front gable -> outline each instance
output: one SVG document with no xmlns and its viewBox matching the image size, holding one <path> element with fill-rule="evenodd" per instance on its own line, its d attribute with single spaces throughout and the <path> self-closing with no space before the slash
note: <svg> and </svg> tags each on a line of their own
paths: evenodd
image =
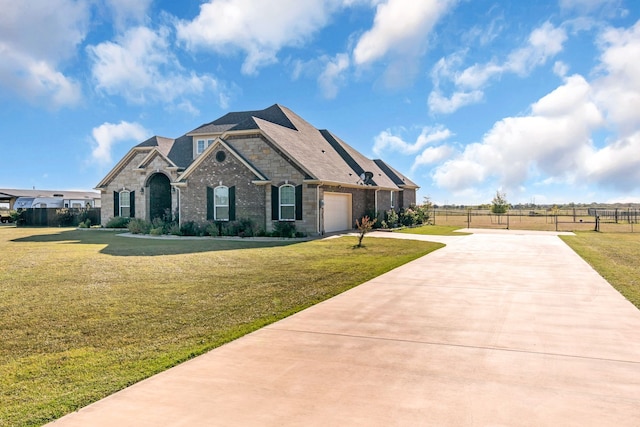
<svg viewBox="0 0 640 427">
<path fill-rule="evenodd" d="M 179 182 L 186 183 L 191 175 L 195 173 L 200 168 L 203 163 L 211 158 L 215 158 L 222 148 L 249 170 L 255 177 L 256 181 L 265 183 L 269 182 L 269 179 L 229 144 L 219 137 L 211 144 L 204 151 L 179 177 Z"/>
<path fill-rule="evenodd" d="M 121 174 L 133 161 L 135 165 L 137 157 L 139 159 L 134 170 L 139 165 L 143 158 L 141 155 L 145 155 L 151 151 L 151 148 L 143 147 L 134 147 L 126 154 L 98 184 L 95 188 L 98 190 L 103 190 L 107 188 L 117 176 Z"/>
<path fill-rule="evenodd" d="M 156 148 L 153 148 L 143 160 L 137 166 L 136 170 L 143 171 L 147 170 L 148 168 L 157 170 L 158 168 L 173 170 L 177 170 L 180 168 L 165 155 Z"/>
</svg>

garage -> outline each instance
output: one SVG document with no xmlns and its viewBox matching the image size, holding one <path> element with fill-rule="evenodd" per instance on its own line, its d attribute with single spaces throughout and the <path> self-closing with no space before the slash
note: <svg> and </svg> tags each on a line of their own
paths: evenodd
<svg viewBox="0 0 640 427">
<path fill-rule="evenodd" d="M 345 193 L 334 193 L 324 192 L 324 232 L 331 232 L 349 230 L 352 228 L 351 217 L 352 195 Z"/>
</svg>

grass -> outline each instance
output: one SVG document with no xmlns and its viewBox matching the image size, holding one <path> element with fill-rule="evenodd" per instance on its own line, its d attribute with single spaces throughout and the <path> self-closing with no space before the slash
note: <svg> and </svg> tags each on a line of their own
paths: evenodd
<svg viewBox="0 0 640 427">
<path fill-rule="evenodd" d="M 334 295 L 439 248 L 441 244 L 392 239 L 365 238 L 363 248 L 354 248 L 358 238 L 351 237 L 296 243 L 286 241 L 266 242 L 209 239 L 191 240 L 160 240 L 125 238 L 109 232 L 62 229 L 0 227 L 0 411 L 0 426 L 35 426 L 53 420 L 136 382 Z"/>
<path fill-rule="evenodd" d="M 576 236 L 560 236 L 564 241 L 596 270 L 616 289 L 640 310 L 640 261 L 640 233 L 617 233 L 613 234 L 593 232 L 576 232 Z"/>
<path fill-rule="evenodd" d="M 397 231 L 397 232 L 410 234 L 429 235 L 454 236 L 463 236 L 471 233 L 455 232 L 462 228 L 458 226 L 426 225 L 418 227 L 410 228 L 404 228 Z"/>
</svg>

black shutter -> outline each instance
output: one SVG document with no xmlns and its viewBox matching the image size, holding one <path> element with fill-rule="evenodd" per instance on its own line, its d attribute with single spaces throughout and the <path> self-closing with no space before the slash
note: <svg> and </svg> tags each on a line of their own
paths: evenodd
<svg viewBox="0 0 640 427">
<path fill-rule="evenodd" d="M 295 219 L 298 220 L 302 220 L 302 185 L 299 185 L 295 187 Z"/>
<path fill-rule="evenodd" d="M 119 192 L 115 191 L 113 192 L 114 204 L 113 209 L 114 215 L 112 216 L 116 217 L 120 215 L 119 208 Z"/>
<path fill-rule="evenodd" d="M 236 217 L 235 196 L 235 186 L 231 186 L 233 187 L 229 187 L 228 191 L 229 197 L 229 220 L 231 221 L 235 221 Z"/>
<path fill-rule="evenodd" d="M 271 191 L 272 213 L 272 220 L 278 220 L 279 218 L 279 188 L 275 186 L 271 186 Z"/>
<path fill-rule="evenodd" d="M 206 203 L 207 205 L 207 220 L 214 220 L 214 192 L 213 188 L 209 187 L 207 187 Z"/>
<path fill-rule="evenodd" d="M 130 194 L 130 218 L 135 218 L 135 191 L 131 191 Z"/>
</svg>

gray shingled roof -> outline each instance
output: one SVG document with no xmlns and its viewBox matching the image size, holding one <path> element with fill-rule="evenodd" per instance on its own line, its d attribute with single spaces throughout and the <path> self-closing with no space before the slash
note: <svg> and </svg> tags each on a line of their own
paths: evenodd
<svg viewBox="0 0 640 427">
<path fill-rule="evenodd" d="M 185 135 L 177 139 L 166 138 L 158 136 L 154 136 L 139 144 L 135 147 L 147 148 L 145 147 L 156 147 L 160 152 L 166 156 L 180 168 L 185 168 L 193 161 L 192 154 L 192 138 Z"/>
<path fill-rule="evenodd" d="M 396 185 L 401 186 L 405 186 L 419 188 L 419 186 L 407 177 L 396 170 L 389 165 L 381 159 L 376 159 L 372 161 L 374 161 L 380 168 L 383 171 L 391 178 Z"/>
<path fill-rule="evenodd" d="M 263 110 L 248 111 L 240 112 L 231 112 L 210 123 L 204 124 L 188 133 L 188 135 L 195 134 L 203 134 L 220 133 L 232 130 L 244 130 L 257 129 L 257 125 L 254 119 L 254 117 L 295 130 L 295 126 L 291 122 L 287 116 L 282 110 L 279 105 L 276 104 Z"/>
<path fill-rule="evenodd" d="M 155 136 L 141 143 L 136 147 L 156 147 L 179 167 L 186 168 L 193 162 L 192 153 L 192 135 L 220 134 L 227 132 L 252 130 L 261 131 L 276 144 L 278 149 L 306 171 L 308 178 L 329 182 L 357 185 L 372 185 L 388 188 L 394 188 L 405 185 L 418 187 L 414 183 L 382 161 L 369 159 L 327 130 L 318 130 L 292 111 L 281 105 L 275 104 L 263 110 L 231 112 L 209 123 L 204 124 L 176 139 L 166 138 Z M 371 172 L 372 179 L 365 184 L 361 177 L 366 172 Z"/>
</svg>

